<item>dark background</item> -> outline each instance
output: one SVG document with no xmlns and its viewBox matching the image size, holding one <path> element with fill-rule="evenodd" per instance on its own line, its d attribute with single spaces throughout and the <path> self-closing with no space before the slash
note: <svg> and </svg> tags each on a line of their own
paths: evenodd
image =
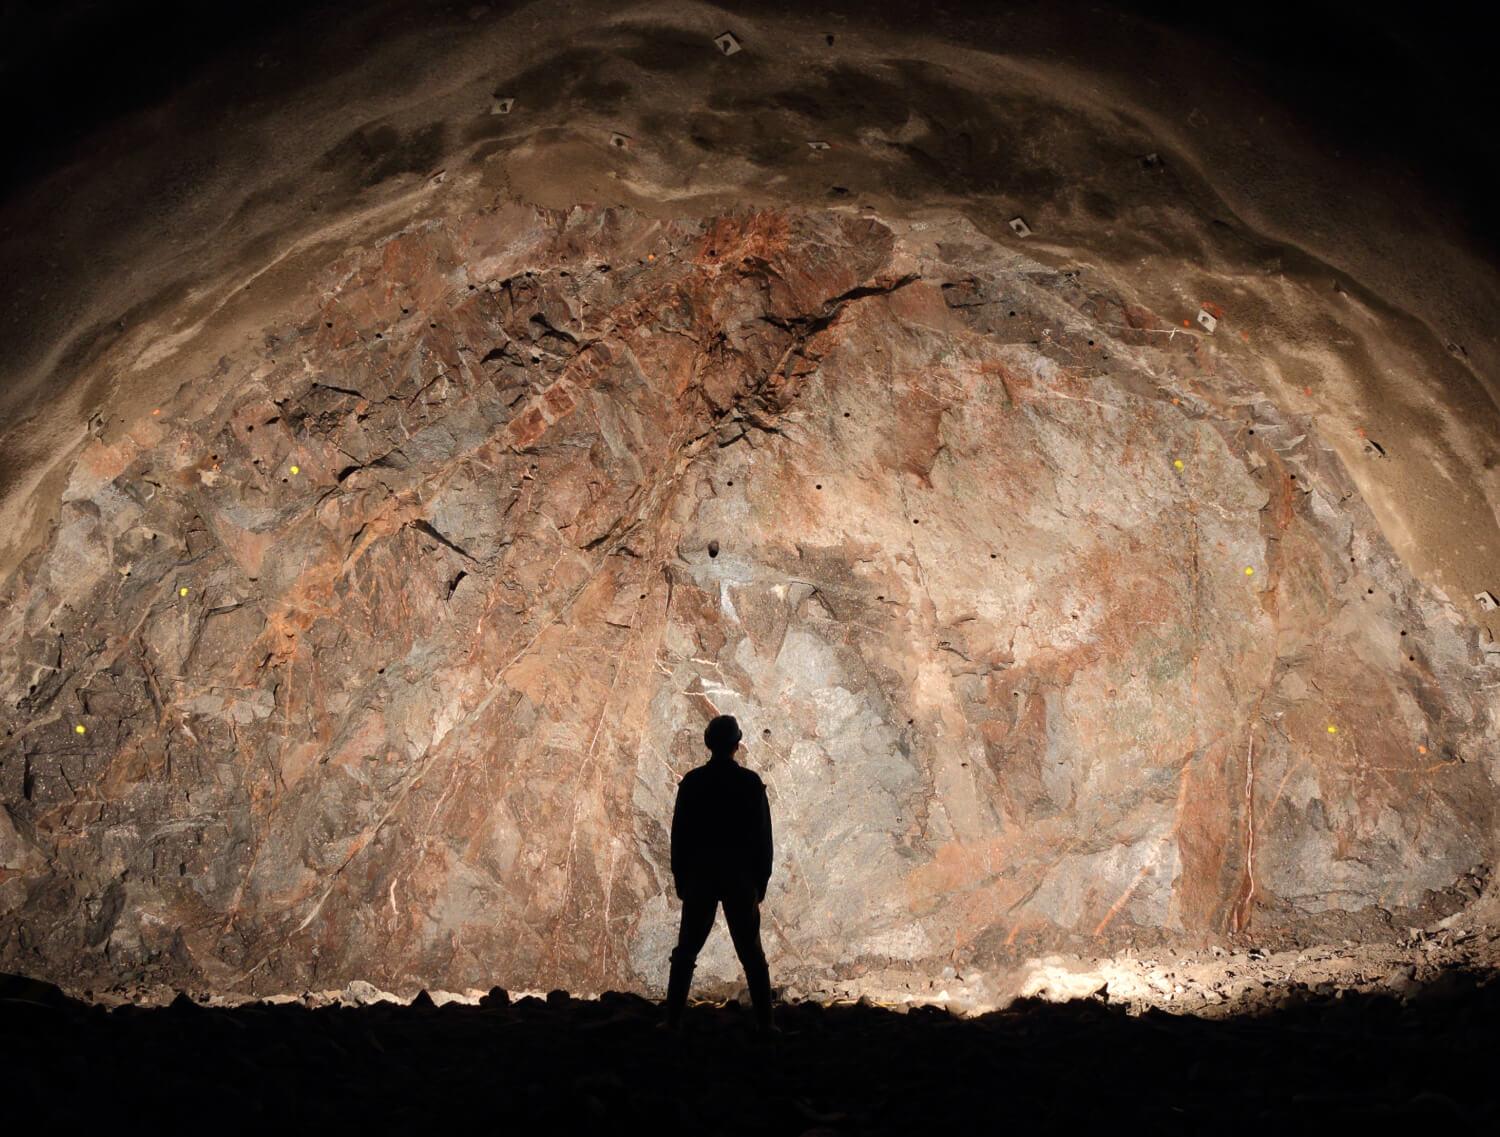
<svg viewBox="0 0 1500 1137">
<path fill-rule="evenodd" d="M 1488 194 L 1500 171 L 1500 139 L 1487 110 L 1495 95 L 1485 14 L 1490 5 L 1471 2 L 1390 6 L 1344 0 L 1256 3 L 1170 0 L 1082 3 L 1065 0 L 902 2 L 887 0 L 729 0 L 725 7 L 752 17 L 780 10 L 802 14 L 817 9 L 848 28 L 865 23 L 912 29 L 1001 52 L 1023 26 L 1028 42 L 1097 36 L 1117 39 L 1123 53 L 1163 29 L 1203 40 L 1206 58 L 1223 51 L 1332 146 L 1391 157 L 1436 187 L 1485 253 L 1500 249 L 1500 227 L 1490 218 Z M 424 22 L 465 23 L 478 0 L 444 3 L 415 0 L 105 0 L 0 0 L 0 92 L 12 116 L 0 181 L 0 201 L 40 174 L 66 163 L 92 135 L 118 118 L 151 108 L 210 73 L 216 113 L 339 64 L 371 39 Z M 523 6 L 514 0 L 490 1 L 491 13 Z M 263 56 L 274 49 L 277 66 L 267 69 Z"/>
</svg>

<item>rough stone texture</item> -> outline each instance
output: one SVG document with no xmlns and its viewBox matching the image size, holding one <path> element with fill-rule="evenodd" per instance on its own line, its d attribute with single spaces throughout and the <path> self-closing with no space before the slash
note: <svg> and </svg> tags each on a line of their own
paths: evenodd
<svg viewBox="0 0 1500 1137">
<path fill-rule="evenodd" d="M 254 358 L 229 359 L 113 442 L 92 442 L 72 470 L 56 531 L 6 583 L 0 638 L 0 967 L 72 981 L 146 977 L 252 991 L 367 979 L 383 987 L 660 988 L 675 923 L 665 832 L 677 777 L 701 759 L 701 726 L 715 712 L 741 716 L 750 764 L 769 782 L 778 839 L 764 936 L 778 981 L 997 966 L 1017 953 L 1070 945 L 1371 937 L 1456 910 L 1485 879 L 1493 849 L 1494 680 L 1475 631 L 1398 561 L 1313 421 L 1286 414 L 1196 329 L 1178 329 L 1081 271 L 1059 271 L 1000 247 L 964 222 L 897 222 L 854 209 L 757 211 L 665 222 L 616 208 L 553 212 L 496 200 L 491 209 L 419 224 L 333 263 L 303 324 L 270 329 Z M 716 934 L 700 973 L 726 979 L 737 972 L 726 939 Z"/>
</svg>

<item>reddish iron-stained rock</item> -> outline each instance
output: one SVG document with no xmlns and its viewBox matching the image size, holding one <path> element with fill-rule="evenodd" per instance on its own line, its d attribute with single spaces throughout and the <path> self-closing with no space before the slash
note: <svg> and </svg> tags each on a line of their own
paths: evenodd
<svg viewBox="0 0 1500 1137">
<path fill-rule="evenodd" d="M 769 783 L 778 847 L 764 934 L 779 982 L 956 964 L 979 971 L 1042 946 L 1369 934 L 1455 909 L 1464 875 L 1490 863 L 1495 789 L 1479 757 L 1493 748 L 1475 636 L 1396 560 L 1313 422 L 1289 415 L 1191 336 L 1106 290 L 1017 258 L 957 222 L 937 232 L 848 212 L 756 212 L 661 224 L 615 208 L 554 213 L 510 206 L 454 222 L 428 222 L 328 267 L 322 306 L 192 400 L 113 445 L 83 452 L 52 536 L 5 585 L 0 668 L 0 967 L 66 980 L 152 977 L 250 991 L 369 980 L 389 988 L 660 988 L 675 924 L 666 835 L 677 777 L 702 759 L 701 727 L 716 712 L 740 716 L 749 764 Z M 707 977 L 737 973 L 727 942 L 715 938 L 701 964 Z"/>
</svg>

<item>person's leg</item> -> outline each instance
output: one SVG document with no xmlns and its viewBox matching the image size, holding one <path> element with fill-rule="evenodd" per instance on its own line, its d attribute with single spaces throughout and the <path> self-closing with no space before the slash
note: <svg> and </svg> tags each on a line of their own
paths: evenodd
<svg viewBox="0 0 1500 1137">
<path fill-rule="evenodd" d="M 758 1027 L 764 1031 L 772 1024 L 772 1007 L 768 965 L 764 955 L 760 939 L 760 917 L 759 904 L 753 894 L 742 894 L 731 897 L 725 896 L 722 901 L 726 918 L 733 943 L 745 973 L 753 1004 Z"/>
<path fill-rule="evenodd" d="M 697 957 L 711 931 L 718 904 L 716 899 L 692 898 L 683 902 L 678 943 L 672 952 L 667 1001 L 667 1023 L 674 1028 L 678 1025 L 685 1008 Z"/>
</svg>

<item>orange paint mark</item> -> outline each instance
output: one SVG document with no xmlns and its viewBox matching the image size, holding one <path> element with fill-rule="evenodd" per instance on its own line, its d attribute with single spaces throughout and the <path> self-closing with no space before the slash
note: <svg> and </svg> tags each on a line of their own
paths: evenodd
<svg viewBox="0 0 1500 1137">
<path fill-rule="evenodd" d="M 1187 319 L 1183 319 L 1182 324 L 1185 328 L 1191 326 L 1191 322 Z"/>
<path fill-rule="evenodd" d="M 1248 343 L 1249 339 L 1248 331 L 1240 330 L 1240 335 L 1243 341 Z"/>
<path fill-rule="evenodd" d="M 1364 428 L 1356 428 L 1356 434 L 1362 438 L 1366 437 L 1366 432 Z"/>
<path fill-rule="evenodd" d="M 1298 762 L 1293 762 L 1288 767 L 1279 783 L 1270 803 L 1264 814 L 1268 817 L 1274 810 L 1282 796 L 1285 787 L 1291 775 L 1298 766 Z"/>
<path fill-rule="evenodd" d="M 1427 749 L 1425 745 L 1421 745 L 1419 744 L 1417 748 L 1420 755 L 1427 755 Z"/>
<path fill-rule="evenodd" d="M 161 412 L 160 408 L 155 408 L 152 412 L 152 416 L 160 416 Z"/>
<path fill-rule="evenodd" d="M 1312 388 L 1309 386 L 1304 386 L 1303 391 L 1305 396 L 1311 397 L 1312 393 Z"/>
<path fill-rule="evenodd" d="M 1152 860 L 1142 866 L 1131 883 L 1093 930 L 1092 936 L 1098 937 L 1104 931 L 1121 909 L 1125 906 L 1155 863 L 1155 856 Z"/>
</svg>

